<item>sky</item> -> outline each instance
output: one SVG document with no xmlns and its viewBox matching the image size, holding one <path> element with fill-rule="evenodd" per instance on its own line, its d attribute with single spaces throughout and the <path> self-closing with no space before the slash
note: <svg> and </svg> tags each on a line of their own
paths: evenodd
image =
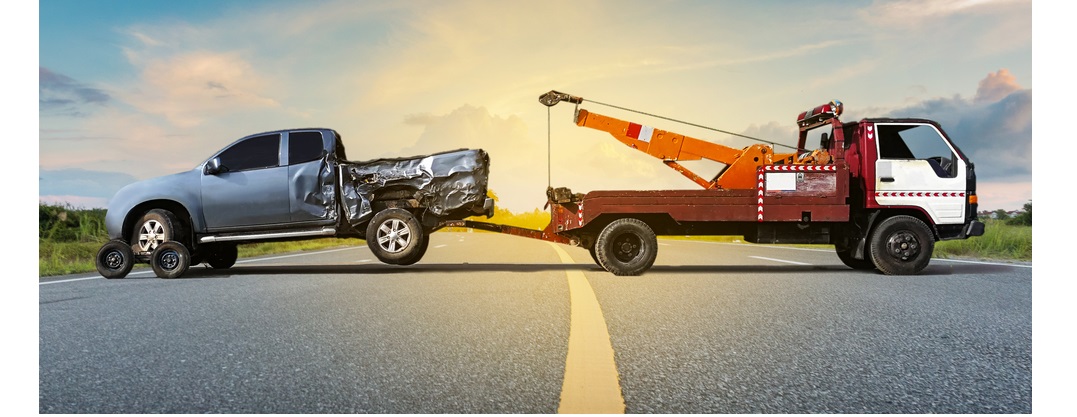
<svg viewBox="0 0 1077 417">
<path fill-rule="evenodd" d="M 838 98 L 845 104 L 845 122 L 867 117 L 919 117 L 937 120 L 976 166 L 980 209 L 1020 209 L 1032 196 L 1032 7 L 1029 1 L 999 0 L 925 1 L 544 1 L 217 1 L 41 0 L 39 7 L 38 71 L 39 201 L 102 208 L 119 188 L 137 180 L 189 170 L 227 144 L 249 134 L 285 128 L 328 127 L 341 133 L 350 160 L 419 155 L 460 148 L 483 148 L 491 155 L 490 187 L 500 196 L 500 206 L 519 212 L 543 207 L 547 185 L 566 186 L 577 192 L 605 189 L 694 189 L 696 185 L 656 159 L 623 146 L 604 133 L 573 125 L 571 103 L 547 109 L 536 97 L 552 89 L 619 106 L 792 145 L 796 140 L 795 117 L 802 111 Z M 585 102 L 589 110 L 736 147 L 749 145 L 742 139 Z M 719 167 L 700 164 L 704 174 L 716 173 Z"/>
</svg>

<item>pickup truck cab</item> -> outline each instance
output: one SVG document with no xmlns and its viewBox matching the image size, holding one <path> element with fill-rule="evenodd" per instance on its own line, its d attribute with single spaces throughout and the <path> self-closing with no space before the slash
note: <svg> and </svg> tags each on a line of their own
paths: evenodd
<svg viewBox="0 0 1077 417">
<path fill-rule="evenodd" d="M 487 197 L 489 157 L 483 150 L 462 149 L 430 155 L 359 162 L 348 161 L 340 135 L 332 129 L 308 128 L 271 131 L 243 137 L 217 152 L 189 171 L 133 183 L 120 190 L 110 201 L 105 220 L 111 241 L 102 246 L 97 257 L 97 270 L 107 278 L 124 278 L 135 262 L 149 262 L 159 277 L 168 278 L 179 277 L 190 264 L 208 263 L 212 268 L 229 268 L 236 262 L 236 245 L 247 242 L 293 240 L 336 236 L 366 239 L 373 253 L 384 263 L 405 265 L 417 262 L 425 253 L 428 235 L 440 222 L 493 213 L 493 200 Z"/>
</svg>

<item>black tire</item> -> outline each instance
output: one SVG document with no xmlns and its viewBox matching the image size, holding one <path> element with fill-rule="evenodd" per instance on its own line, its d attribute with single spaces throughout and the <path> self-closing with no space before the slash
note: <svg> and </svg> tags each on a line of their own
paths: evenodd
<svg viewBox="0 0 1077 417">
<path fill-rule="evenodd" d="M 657 257 L 657 241 L 655 233 L 645 222 L 632 218 L 614 220 L 601 231 L 595 244 L 594 250 L 597 263 L 609 272 L 619 276 L 630 276 L 639 275 L 651 267 Z"/>
<path fill-rule="evenodd" d="M 889 275 L 911 275 L 919 273 L 929 264 L 932 255 L 934 244 L 934 235 L 925 223 L 915 217 L 904 215 L 899 215 L 888 218 L 880 223 L 872 233 L 870 247 L 870 254 L 875 266 L 883 273 Z"/>
<path fill-rule="evenodd" d="M 366 241 L 372 253 L 383 263 L 395 265 L 403 265 L 407 262 L 416 263 L 425 251 L 426 243 L 426 237 L 420 223 L 412 213 L 406 210 L 398 208 L 390 208 L 375 214 L 367 226 Z"/>
<path fill-rule="evenodd" d="M 421 246 L 416 250 L 412 256 L 406 259 L 401 260 L 397 265 L 411 265 L 417 263 L 425 254 L 428 248 L 430 239 L 427 235 L 427 238 L 423 239 Z"/>
<path fill-rule="evenodd" d="M 214 269 L 228 269 L 234 265 L 238 257 L 238 249 L 236 245 L 232 244 L 221 244 L 219 245 L 214 245 L 214 247 L 208 251 L 204 257 L 206 262 Z"/>
<path fill-rule="evenodd" d="M 131 270 L 135 261 L 133 252 L 130 245 L 120 240 L 113 240 L 103 245 L 99 250 L 95 259 L 95 264 L 98 272 L 104 277 L 110 279 L 115 279 L 124 278 Z"/>
<path fill-rule="evenodd" d="M 852 256 L 853 248 L 840 248 L 836 247 L 836 253 L 839 259 L 847 266 L 853 269 L 866 271 L 875 270 L 876 268 L 870 256 L 870 251 L 865 247 L 865 251 L 869 253 L 865 253 L 865 259 L 857 259 Z"/>
<path fill-rule="evenodd" d="M 186 272 L 190 265 L 190 254 L 186 247 L 180 243 L 175 241 L 169 241 L 158 245 L 151 255 L 150 263 L 153 270 L 158 277 L 167 279 L 176 278 Z"/>
<path fill-rule="evenodd" d="M 592 259 L 595 263 L 601 267 L 601 263 L 599 261 L 596 253 L 596 249 L 597 243 L 591 246 L 588 250 L 589 253 Z"/>
<path fill-rule="evenodd" d="M 140 254 L 152 253 L 159 245 L 169 241 L 183 241 L 186 232 L 184 226 L 172 212 L 162 209 L 154 209 L 145 213 L 134 225 L 132 231 L 131 246 L 133 251 Z"/>
</svg>

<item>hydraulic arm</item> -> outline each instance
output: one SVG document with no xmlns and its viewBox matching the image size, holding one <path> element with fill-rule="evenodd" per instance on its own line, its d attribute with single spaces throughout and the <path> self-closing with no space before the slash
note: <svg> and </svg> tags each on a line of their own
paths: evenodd
<svg viewBox="0 0 1077 417">
<path fill-rule="evenodd" d="M 584 109 L 577 109 L 574 122 L 579 126 L 587 127 L 606 132 L 619 141 L 630 147 L 662 160 L 664 164 L 680 173 L 706 189 L 754 189 L 757 185 L 757 166 L 779 163 L 794 163 L 795 154 L 775 154 L 771 145 L 755 144 L 742 149 L 738 149 L 691 137 L 590 112 Z M 705 159 L 725 164 L 725 168 L 712 179 L 707 180 L 678 163 L 680 161 L 691 161 Z M 552 106 L 562 101 L 578 104 L 582 103 L 583 98 L 555 91 L 551 91 L 539 97 L 539 101 L 546 106 Z"/>
</svg>

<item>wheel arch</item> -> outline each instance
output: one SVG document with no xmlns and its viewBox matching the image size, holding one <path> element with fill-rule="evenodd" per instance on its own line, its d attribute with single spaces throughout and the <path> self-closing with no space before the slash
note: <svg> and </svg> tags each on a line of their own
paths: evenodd
<svg viewBox="0 0 1077 417">
<path fill-rule="evenodd" d="M 869 222 L 866 235 L 862 238 L 868 238 L 874 233 L 878 225 L 887 219 L 895 216 L 902 215 L 910 216 L 919 220 L 925 224 L 931 232 L 933 238 L 936 242 L 940 240 L 940 236 L 936 227 L 926 212 L 921 209 L 914 207 L 902 207 L 898 208 L 892 208 L 876 210 L 872 214 L 868 216 Z"/>
<path fill-rule="evenodd" d="M 201 230 L 201 225 L 195 224 L 195 220 L 192 216 L 190 211 L 182 204 L 173 200 L 159 199 L 146 201 L 135 206 L 128 212 L 124 219 L 120 238 L 126 241 L 130 244 L 130 236 L 132 235 L 135 225 L 142 216 L 151 210 L 158 209 L 168 210 L 176 216 L 179 221 L 183 222 L 188 234 L 183 237 L 182 243 L 189 248 L 193 248 L 195 230 Z"/>
</svg>

